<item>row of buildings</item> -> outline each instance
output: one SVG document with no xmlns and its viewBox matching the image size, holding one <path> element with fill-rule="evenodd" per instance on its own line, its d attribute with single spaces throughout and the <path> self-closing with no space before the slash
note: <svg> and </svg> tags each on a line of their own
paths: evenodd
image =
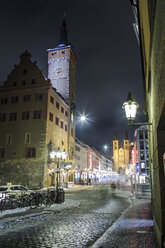
<svg viewBox="0 0 165 248">
<path fill-rule="evenodd" d="M 134 140 L 130 143 L 128 136 L 127 131 L 125 131 L 123 142 L 123 145 L 121 146 L 116 132 L 114 133 L 113 146 L 113 170 L 114 170 L 119 173 L 124 173 L 131 177 L 132 176 L 136 177 L 136 182 L 141 184 L 142 183 L 149 183 L 149 175 L 150 177 L 149 168 L 149 163 L 148 142 L 148 132 L 146 127 L 145 126 L 141 126 L 135 130 L 134 136 Z"/>
<path fill-rule="evenodd" d="M 56 172 L 60 164 L 61 172 L 61 182 L 74 182 L 87 177 L 96 178 L 96 172 L 103 172 L 110 167 L 106 163 L 106 158 L 95 150 L 79 141 L 75 144 L 75 140 L 76 84 L 76 69 L 77 59 L 72 47 L 68 42 L 67 28 L 65 20 L 61 26 L 59 43 L 55 48 L 47 50 L 48 56 L 48 74 L 46 77 L 39 68 L 29 52 L 27 51 L 20 55 L 20 62 L 16 65 L 8 76 L 6 81 L 0 87 L 0 185 L 8 183 L 17 184 L 22 184 L 28 187 L 38 188 L 39 187 L 49 187 L 57 184 L 57 179 Z M 57 151 L 61 151 L 61 157 L 53 156 Z M 67 154 L 64 162 L 62 153 Z"/>
<path fill-rule="evenodd" d="M 153 125 L 147 125 L 148 135 L 149 164 L 151 178 L 152 200 L 152 206 L 154 222 L 154 226 L 160 246 L 165 248 L 165 79 L 165 19 L 165 0 L 130 0 L 135 18 L 134 27 L 138 38 L 138 42 L 140 46 L 142 66 L 143 76 L 143 81 L 145 101 L 145 112 L 147 121 Z"/>
</svg>

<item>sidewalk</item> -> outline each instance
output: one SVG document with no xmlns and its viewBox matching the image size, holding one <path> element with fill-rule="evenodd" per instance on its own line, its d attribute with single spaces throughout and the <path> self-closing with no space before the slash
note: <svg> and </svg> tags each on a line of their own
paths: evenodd
<svg viewBox="0 0 165 248">
<path fill-rule="evenodd" d="M 157 242 L 156 235 L 153 228 L 153 222 L 151 208 L 151 203 L 150 199 L 142 198 L 137 200 L 136 198 L 132 199 L 132 203 L 130 206 L 114 224 L 105 232 L 103 236 L 96 241 L 91 247 L 92 248 L 148 248 L 158 248 L 160 247 Z"/>
</svg>

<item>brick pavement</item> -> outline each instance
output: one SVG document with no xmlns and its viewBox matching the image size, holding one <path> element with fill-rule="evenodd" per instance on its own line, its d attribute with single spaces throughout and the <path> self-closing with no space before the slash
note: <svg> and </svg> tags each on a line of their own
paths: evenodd
<svg viewBox="0 0 165 248">
<path fill-rule="evenodd" d="M 153 227 L 153 223 L 151 207 L 151 200 L 146 198 L 141 198 L 139 199 L 132 199 L 132 204 L 112 226 L 105 232 L 103 236 L 96 241 L 91 247 L 92 248 L 147 248 L 158 248 L 160 247 L 157 242 L 156 235 Z"/>
</svg>

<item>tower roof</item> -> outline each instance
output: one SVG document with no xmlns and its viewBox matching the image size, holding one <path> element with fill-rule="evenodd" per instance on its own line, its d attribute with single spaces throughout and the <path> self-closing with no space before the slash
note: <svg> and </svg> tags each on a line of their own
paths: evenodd
<svg viewBox="0 0 165 248">
<path fill-rule="evenodd" d="M 124 140 L 128 140 L 128 135 L 127 130 L 125 130 L 124 139 Z"/>
<path fill-rule="evenodd" d="M 114 140 L 115 140 L 119 139 L 117 137 L 117 133 L 115 129 L 114 134 Z"/>
<path fill-rule="evenodd" d="M 60 33 L 60 37 L 58 46 L 67 46 L 68 44 L 68 33 L 66 23 L 66 21 L 64 20 L 61 27 Z"/>
</svg>

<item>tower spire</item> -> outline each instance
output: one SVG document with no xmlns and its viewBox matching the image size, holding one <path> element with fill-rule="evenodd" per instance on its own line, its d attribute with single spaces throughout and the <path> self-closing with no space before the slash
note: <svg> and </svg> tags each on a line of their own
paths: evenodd
<svg viewBox="0 0 165 248">
<path fill-rule="evenodd" d="M 128 140 L 128 134 L 126 129 L 125 131 L 124 140 Z"/>
<path fill-rule="evenodd" d="M 114 140 L 118 140 L 117 135 L 116 129 L 114 132 Z"/>
<path fill-rule="evenodd" d="M 68 34 L 66 23 L 66 21 L 64 20 L 61 27 L 60 33 L 60 37 L 58 46 L 63 46 L 68 45 L 68 36 L 67 32 Z"/>
</svg>

